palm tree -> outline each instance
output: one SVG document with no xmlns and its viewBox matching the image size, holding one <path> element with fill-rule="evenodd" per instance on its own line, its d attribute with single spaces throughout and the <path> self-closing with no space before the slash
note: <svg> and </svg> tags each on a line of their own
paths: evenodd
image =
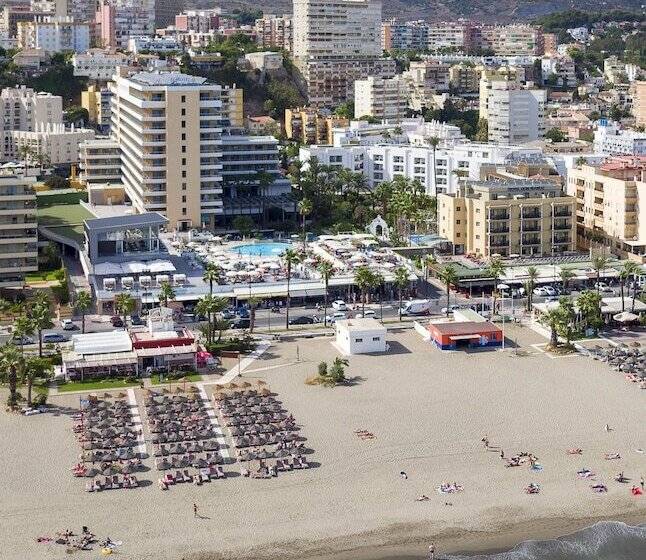
<svg viewBox="0 0 646 560">
<path fill-rule="evenodd" d="M 559 274 L 563 287 L 563 291 L 567 293 L 568 288 L 570 280 L 575 277 L 575 275 L 571 270 L 567 269 L 561 269 Z"/>
<path fill-rule="evenodd" d="M 207 330 L 206 335 L 208 345 L 212 342 L 212 312 L 213 295 L 207 294 L 198 300 L 195 307 L 195 312 L 199 315 L 207 317 Z"/>
<path fill-rule="evenodd" d="M 305 246 L 306 240 L 306 216 L 310 214 L 313 209 L 313 205 L 311 200 L 307 198 L 304 198 L 298 202 L 298 212 L 302 217 L 302 233 L 303 243 Z"/>
<path fill-rule="evenodd" d="M 385 277 L 381 273 L 377 272 L 373 272 L 372 283 L 371 281 L 370 288 L 379 292 L 380 296 L 380 318 L 384 317 L 383 316 L 383 310 L 382 301 L 383 294 L 382 290 L 385 283 Z"/>
<path fill-rule="evenodd" d="M 540 317 L 540 322 L 549 327 L 550 329 L 550 346 L 552 349 L 556 349 L 558 345 L 558 335 L 557 330 L 561 322 L 562 317 L 560 312 L 558 308 L 552 309 L 544 313 Z"/>
<path fill-rule="evenodd" d="M 609 261 L 608 257 L 602 256 L 595 256 L 592 260 L 592 267 L 596 273 L 597 283 L 596 281 L 597 294 L 601 293 L 600 292 L 600 280 L 602 272 L 608 267 Z"/>
<path fill-rule="evenodd" d="M 15 320 L 13 328 L 13 335 L 14 341 L 18 338 L 21 351 L 22 355 L 24 352 L 24 338 L 29 336 L 33 334 L 35 330 L 34 324 L 31 318 L 24 315 L 19 315 Z"/>
<path fill-rule="evenodd" d="M 450 307 L 450 286 L 455 284 L 458 280 L 458 276 L 456 270 L 452 265 L 448 265 L 441 270 L 438 274 L 438 278 L 445 284 L 446 288 L 447 303 L 446 310 L 446 316 L 449 317 Z"/>
<path fill-rule="evenodd" d="M 327 319 L 328 297 L 328 292 L 329 280 L 334 274 L 334 266 L 330 262 L 326 261 L 322 261 L 318 266 L 318 271 L 321 275 L 322 279 L 324 283 L 324 326 L 327 326 Z"/>
<path fill-rule="evenodd" d="M 640 269 L 638 264 L 632 261 L 625 261 L 622 266 L 619 273 L 620 286 L 621 300 L 621 307 L 622 313 L 625 309 L 624 296 L 624 292 L 626 281 L 630 278 L 634 278 L 636 274 Z"/>
<path fill-rule="evenodd" d="M 289 315 L 291 299 L 290 294 L 290 290 L 291 276 L 292 266 L 300 262 L 300 257 L 297 252 L 291 249 L 286 249 L 283 255 L 283 259 L 286 265 L 287 281 L 286 290 L 287 288 L 286 307 L 286 329 L 289 329 Z"/>
<path fill-rule="evenodd" d="M 42 340 L 43 330 L 54 327 L 52 320 L 53 317 L 48 300 L 46 305 L 42 304 L 45 302 L 39 302 L 32 307 L 31 317 L 34 327 L 38 334 L 39 352 L 39 357 L 42 357 Z"/>
<path fill-rule="evenodd" d="M 576 304 L 583 319 L 587 327 L 592 327 L 596 334 L 603 323 L 601 311 L 601 297 L 599 293 L 595 291 L 586 290 L 577 297 Z"/>
<path fill-rule="evenodd" d="M 169 282 L 165 281 L 160 284 L 159 298 L 160 304 L 164 302 L 164 307 L 168 307 L 168 302 L 175 299 L 176 295 L 172 287 Z"/>
<path fill-rule="evenodd" d="M 535 284 L 535 281 L 538 275 L 538 272 L 535 266 L 529 266 L 527 269 L 527 274 L 528 278 L 527 283 L 527 299 L 528 297 L 527 306 L 527 310 L 531 311 L 532 307 L 533 297 L 533 292 Z"/>
<path fill-rule="evenodd" d="M 75 309 L 81 313 L 82 321 L 82 333 L 85 333 L 85 317 L 86 313 L 90 308 L 92 304 L 92 299 L 90 295 L 87 291 L 81 291 L 76 294 L 76 300 L 74 304 Z"/>
<path fill-rule="evenodd" d="M 254 328 L 255 324 L 256 312 L 257 307 L 263 302 L 262 298 L 251 296 L 248 301 L 250 313 L 250 322 L 249 333 L 253 333 Z"/>
<path fill-rule="evenodd" d="M 402 315 L 401 313 L 402 309 L 403 289 L 409 285 L 409 275 L 408 270 L 404 267 L 400 266 L 394 270 L 394 285 L 398 288 L 399 304 L 399 309 L 398 314 L 400 322 L 402 319 Z"/>
<path fill-rule="evenodd" d="M 43 379 L 48 377 L 51 370 L 51 361 L 45 358 L 29 357 L 24 364 L 22 375 L 23 381 L 27 387 L 27 405 L 31 407 L 32 401 L 32 391 L 34 382 L 38 379 Z"/>
<path fill-rule="evenodd" d="M 213 286 L 214 282 L 218 283 L 221 279 L 222 273 L 222 268 L 219 266 L 212 263 L 209 263 L 206 268 L 203 275 L 203 281 L 209 283 L 209 292 L 211 296 L 213 293 Z"/>
<path fill-rule="evenodd" d="M 134 299 L 129 294 L 124 292 L 116 295 L 115 300 L 115 311 L 123 316 L 124 328 L 127 323 L 127 316 L 135 310 L 136 304 Z"/>
<path fill-rule="evenodd" d="M 17 403 L 17 395 L 18 373 L 23 366 L 24 360 L 15 345 L 11 344 L 5 344 L 0 350 L 0 375 L 5 379 L 8 384 L 10 393 L 8 403 L 11 408 L 15 407 Z"/>
<path fill-rule="evenodd" d="M 493 299 L 492 317 L 496 311 L 496 302 L 498 281 L 504 272 L 504 265 L 500 258 L 495 257 L 491 259 L 488 266 L 486 270 L 487 274 L 494 280 L 494 285 L 492 293 Z"/>
<path fill-rule="evenodd" d="M 365 315 L 366 295 L 374 282 L 373 273 L 367 266 L 360 266 L 355 270 L 354 281 L 361 292 L 362 314 Z"/>
<path fill-rule="evenodd" d="M 641 265 L 636 265 L 632 276 L 633 292 L 632 297 L 631 310 L 634 314 L 635 308 L 635 303 L 637 295 L 637 276 L 641 275 L 643 269 Z"/>
</svg>

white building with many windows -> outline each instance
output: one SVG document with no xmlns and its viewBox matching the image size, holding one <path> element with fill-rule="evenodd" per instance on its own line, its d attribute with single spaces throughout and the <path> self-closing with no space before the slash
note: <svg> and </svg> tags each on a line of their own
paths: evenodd
<svg viewBox="0 0 646 560">
<path fill-rule="evenodd" d="M 5 88 L 0 93 L 0 131 L 7 130 L 34 130 L 36 123 L 63 123 L 62 97 L 45 92 L 37 92 L 25 86 L 20 86 L 15 88 Z"/>
<path fill-rule="evenodd" d="M 388 79 L 371 76 L 363 80 L 356 80 L 354 86 L 354 108 L 355 118 L 360 118 L 366 116 L 372 117 L 389 122 L 396 122 L 402 120 L 406 115 L 408 104 L 407 86 L 402 77 L 398 76 Z"/>
<path fill-rule="evenodd" d="M 17 35 L 19 47 L 23 49 L 42 49 L 48 53 L 63 52 L 61 51 L 86 52 L 90 47 L 90 27 L 88 23 L 79 23 L 68 17 L 52 17 L 41 17 L 31 21 L 19 22 Z"/>
<path fill-rule="evenodd" d="M 82 76 L 97 81 L 109 81 L 116 72 L 117 68 L 121 66 L 128 66 L 131 61 L 130 57 L 124 53 L 114 51 L 99 49 L 92 49 L 85 53 L 78 53 L 73 56 L 72 61 L 75 76 Z"/>
<path fill-rule="evenodd" d="M 1 161 L 19 161 L 23 159 L 21 147 L 30 147 L 34 154 L 44 156 L 48 164 L 55 165 L 61 165 L 79 162 L 79 144 L 84 141 L 93 139 L 95 135 L 94 130 L 74 127 L 67 128 L 63 123 L 38 123 L 33 131 L 19 130 L 3 132 L 3 142 L 0 152 Z M 34 160 L 33 165 L 39 165 Z"/>
<path fill-rule="evenodd" d="M 615 123 L 610 122 L 605 124 L 600 124 L 594 134 L 594 149 L 595 153 L 616 156 L 627 155 L 646 156 L 646 133 L 627 129 L 623 129 Z"/>
</svg>

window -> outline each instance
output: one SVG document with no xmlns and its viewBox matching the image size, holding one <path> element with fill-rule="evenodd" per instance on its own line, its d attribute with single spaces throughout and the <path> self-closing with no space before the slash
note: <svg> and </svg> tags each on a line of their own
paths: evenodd
<svg viewBox="0 0 646 560">
<path fill-rule="evenodd" d="M 425 167 L 414 167 L 414 173 L 419 174 L 424 174 L 425 172 Z"/>
<path fill-rule="evenodd" d="M 181 102 L 184 103 L 186 102 L 186 97 L 187 96 L 183 95 L 181 97 Z"/>
<path fill-rule="evenodd" d="M 475 235 L 475 239 L 480 239 L 480 235 Z"/>
<path fill-rule="evenodd" d="M 461 207 L 460 206 L 456 206 L 456 211 L 461 211 Z"/>
<path fill-rule="evenodd" d="M 186 140 L 186 133 L 182 133 L 181 136 L 181 140 L 184 141 Z"/>
<path fill-rule="evenodd" d="M 414 164 L 425 164 L 425 158 L 414 158 Z"/>
<path fill-rule="evenodd" d="M 181 128 L 186 128 L 186 122 L 187 121 L 183 120 L 181 122 Z"/>
<path fill-rule="evenodd" d="M 182 178 L 186 178 L 186 171 L 184 170 L 182 170 Z"/>
<path fill-rule="evenodd" d="M 396 163 L 403 163 L 404 159 L 403 160 L 403 156 L 394 156 L 393 158 L 393 162 Z"/>
<path fill-rule="evenodd" d="M 363 339 L 361 338 L 356 338 L 355 341 L 357 343 L 362 343 L 363 341 Z"/>
<path fill-rule="evenodd" d="M 187 185 L 184 181 L 181 185 L 182 190 L 185 191 L 187 189 Z"/>
<path fill-rule="evenodd" d="M 401 165 L 394 165 L 393 168 L 393 172 L 403 172 L 404 170 L 403 166 Z"/>
<path fill-rule="evenodd" d="M 186 153 L 186 146 L 184 145 L 181 146 L 181 151 L 182 153 Z"/>
<path fill-rule="evenodd" d="M 456 225 L 460 225 L 461 221 L 460 220 L 456 220 Z"/>
<path fill-rule="evenodd" d="M 181 115 L 184 116 L 186 115 L 186 110 L 187 109 L 183 108 L 181 110 Z"/>
<path fill-rule="evenodd" d="M 182 198 L 182 202 L 185 203 L 186 203 L 186 195 L 183 195 Z"/>
<path fill-rule="evenodd" d="M 380 341 L 380 337 L 373 337 L 373 339 L 372 340 L 376 342 Z"/>
<path fill-rule="evenodd" d="M 462 236 L 461 235 L 460 233 L 456 233 L 456 237 L 458 238 Z"/>
<path fill-rule="evenodd" d="M 184 166 L 186 165 L 186 158 L 183 157 L 181 160 L 181 165 Z"/>
<path fill-rule="evenodd" d="M 187 211 L 185 207 L 183 207 L 182 210 L 182 215 L 186 215 L 187 213 Z"/>
</svg>

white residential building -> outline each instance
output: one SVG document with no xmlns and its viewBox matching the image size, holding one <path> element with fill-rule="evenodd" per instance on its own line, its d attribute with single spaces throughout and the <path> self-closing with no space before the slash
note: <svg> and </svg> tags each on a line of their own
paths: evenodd
<svg viewBox="0 0 646 560">
<path fill-rule="evenodd" d="M 0 131 L 15 130 L 34 130 L 36 123 L 63 123 L 62 97 L 43 92 L 37 92 L 23 85 L 15 88 L 5 88 L 0 93 Z"/>
<path fill-rule="evenodd" d="M 79 179 L 88 185 L 99 184 L 121 184 L 121 160 L 119 143 L 113 140 L 104 138 L 96 138 L 96 139 L 85 141 L 79 144 L 79 166 L 80 170 Z"/>
<path fill-rule="evenodd" d="M 264 51 L 262 52 L 256 52 L 245 54 L 245 60 L 247 60 L 253 69 L 257 69 L 262 71 L 273 70 L 277 70 L 283 67 L 283 53 L 271 51 Z"/>
<path fill-rule="evenodd" d="M 421 61 L 411 62 L 408 70 L 401 75 L 407 84 L 409 100 L 409 107 L 417 112 L 434 105 L 434 95 L 439 93 L 448 92 L 450 88 L 450 64 L 434 59 L 430 59 Z"/>
<path fill-rule="evenodd" d="M 41 48 L 48 53 L 63 52 L 61 51 L 86 52 L 90 47 L 90 27 L 88 23 L 79 23 L 68 17 L 52 17 L 39 18 L 30 22 L 23 21 L 18 23 L 18 32 L 17 37 L 20 48 L 27 49 Z"/>
<path fill-rule="evenodd" d="M 4 132 L 1 156 L 3 161 L 18 161 L 22 160 L 21 147 L 26 146 L 30 147 L 35 154 L 45 156 L 50 165 L 64 165 L 78 162 L 79 146 L 82 141 L 93 139 L 95 135 L 94 130 L 81 128 L 66 128 L 64 124 L 41 123 L 35 125 L 35 130 L 30 131 L 22 130 L 16 130 Z"/>
<path fill-rule="evenodd" d="M 640 156 L 646 156 L 646 133 L 632 130 L 624 129 L 614 123 L 608 123 L 599 125 L 594 134 L 594 149 L 595 153 L 603 154 L 613 156 L 629 155 Z"/>
<path fill-rule="evenodd" d="M 480 117 L 488 120 L 488 136 L 490 143 L 517 144 L 533 141 L 543 137 L 545 131 L 544 114 L 547 97 L 546 90 L 523 89 L 518 82 L 504 79 L 500 80 L 492 80 L 486 89 L 486 110 L 484 114 L 481 108 Z M 482 109 L 483 103 L 482 96 L 480 100 Z"/>
<path fill-rule="evenodd" d="M 73 56 L 72 61 L 75 76 L 83 76 L 96 81 L 110 81 L 119 66 L 128 66 L 132 59 L 124 53 L 100 49 L 92 49 L 86 53 L 78 53 Z"/>
<path fill-rule="evenodd" d="M 128 50 L 134 54 L 150 51 L 161 53 L 180 52 L 184 50 L 183 44 L 173 37 L 131 36 L 128 41 Z"/>
<path fill-rule="evenodd" d="M 548 56 L 541 59 L 542 78 L 544 82 L 554 78 L 556 81 L 553 85 L 561 87 L 566 87 L 570 88 L 576 86 L 577 82 L 575 71 L 575 65 L 573 60 L 567 56 Z"/>
<path fill-rule="evenodd" d="M 390 122 L 396 122 L 402 120 L 406 115 L 408 104 L 407 88 L 403 78 L 399 75 L 389 79 L 371 76 L 363 80 L 356 80 L 354 87 L 354 115 L 356 119 L 367 116 Z"/>
<path fill-rule="evenodd" d="M 302 147 L 298 156 L 304 164 L 312 157 L 316 157 L 319 163 L 339 168 L 345 168 L 364 175 L 370 188 L 373 188 L 383 181 L 390 181 L 399 175 L 419 181 L 428 195 L 456 192 L 461 177 L 478 180 L 482 164 L 502 164 L 510 154 L 540 154 L 540 149 L 527 149 L 516 146 L 474 143 L 467 142 L 449 147 L 434 149 L 430 146 L 415 146 L 408 144 L 385 143 L 373 145 L 317 146 Z M 434 156 L 437 162 L 434 166 Z"/>
</svg>

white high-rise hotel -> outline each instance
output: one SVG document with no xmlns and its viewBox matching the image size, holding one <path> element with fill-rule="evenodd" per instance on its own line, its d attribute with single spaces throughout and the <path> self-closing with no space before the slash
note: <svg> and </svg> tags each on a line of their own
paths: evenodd
<svg viewBox="0 0 646 560">
<path fill-rule="evenodd" d="M 354 81 L 372 76 L 393 77 L 396 69 L 394 60 L 382 58 L 381 39 L 381 0 L 293 0 L 293 50 L 296 61 L 305 79 L 310 102 L 315 105 L 332 106 L 352 98 Z"/>
</svg>

